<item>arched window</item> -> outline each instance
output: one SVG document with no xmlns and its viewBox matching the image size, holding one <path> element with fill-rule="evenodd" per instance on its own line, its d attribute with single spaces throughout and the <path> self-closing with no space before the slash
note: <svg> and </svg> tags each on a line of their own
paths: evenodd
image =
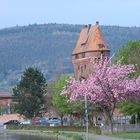
<svg viewBox="0 0 140 140">
<path fill-rule="evenodd" d="M 77 53 L 75 56 L 75 59 L 78 59 L 79 57 L 79 55 Z"/>
<path fill-rule="evenodd" d="M 81 73 L 83 73 L 83 66 L 81 66 Z"/>
<path fill-rule="evenodd" d="M 78 70 L 80 70 L 80 66 L 78 64 Z"/>
<path fill-rule="evenodd" d="M 100 49 L 105 47 L 104 44 L 98 44 L 98 45 Z"/>
<path fill-rule="evenodd" d="M 102 50 L 101 53 L 101 58 L 104 58 L 105 54 Z"/>
<path fill-rule="evenodd" d="M 86 69 L 86 65 L 84 65 L 84 69 Z"/>
<path fill-rule="evenodd" d="M 96 63 L 98 61 L 96 57 L 95 60 Z"/>
<path fill-rule="evenodd" d="M 82 53 L 82 58 L 86 57 L 85 56 L 85 53 Z"/>
</svg>

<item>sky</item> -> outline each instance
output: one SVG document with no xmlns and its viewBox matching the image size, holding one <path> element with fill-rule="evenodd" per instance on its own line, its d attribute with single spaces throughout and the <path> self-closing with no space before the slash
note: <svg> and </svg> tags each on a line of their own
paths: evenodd
<svg viewBox="0 0 140 140">
<path fill-rule="evenodd" d="M 20 26 L 32 24 L 37 23 L 37 24 L 52 23 L 56 23 L 77 24 L 95 24 L 96 21 L 99 21 L 101 25 L 107 25 L 132 26 L 139 26 L 140 28 L 140 0 L 0 0 L 0 28 L 4 28 L 18 25 Z"/>
</svg>

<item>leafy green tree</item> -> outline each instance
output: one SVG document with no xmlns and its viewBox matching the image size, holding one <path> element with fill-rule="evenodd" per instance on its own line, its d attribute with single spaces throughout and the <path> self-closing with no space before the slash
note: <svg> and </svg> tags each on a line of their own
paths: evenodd
<svg viewBox="0 0 140 140">
<path fill-rule="evenodd" d="M 85 115 L 84 100 L 84 99 L 81 101 L 74 103 L 76 102 L 71 102 L 67 101 L 69 100 L 69 95 L 61 95 L 61 93 L 64 87 L 69 86 L 67 81 L 71 78 L 68 76 L 63 76 L 65 77 L 61 77 L 55 85 L 54 89 L 53 104 L 54 106 L 57 110 L 61 119 L 62 126 L 63 124 L 63 119 L 64 115 L 65 115 L 69 114 L 71 118 L 71 116 L 76 116 L 82 119 L 79 119 L 82 120 L 83 119 Z M 73 121 L 71 119 L 70 124 L 71 125 L 73 125 Z M 92 108 L 90 108 L 90 114 L 92 110 Z M 81 125 L 83 125 L 83 122 L 81 121 Z"/>
<path fill-rule="evenodd" d="M 61 94 L 62 90 L 65 86 L 68 86 L 66 80 L 69 80 L 70 79 L 69 76 L 65 76 L 65 77 L 60 78 L 60 80 L 57 80 L 59 81 L 55 84 L 54 91 L 53 102 L 54 108 L 55 106 L 58 111 L 59 115 L 61 119 L 61 125 L 63 125 L 63 118 L 65 114 L 71 114 L 72 110 L 72 105 L 69 101 L 68 103 L 68 97 L 65 95 L 62 96 Z"/>
<path fill-rule="evenodd" d="M 120 49 L 118 55 L 120 60 L 121 59 L 122 59 L 122 63 L 125 64 L 134 64 L 136 69 L 136 71 L 134 75 L 135 76 L 139 76 L 140 74 L 140 60 L 139 62 L 140 56 L 140 40 L 136 40 L 138 41 L 128 42 L 128 44 L 124 46 L 124 47 Z"/>
<path fill-rule="evenodd" d="M 138 101 L 133 102 L 135 101 L 133 101 L 129 102 L 131 101 L 128 101 L 121 103 L 120 106 L 122 110 L 123 114 L 127 115 L 131 115 L 132 117 L 132 119 L 133 123 L 136 123 L 136 119 L 137 119 L 137 122 L 140 123 L 140 102 Z M 135 118 L 136 117 L 137 115 L 137 118 Z M 135 119 L 133 120 L 134 117 Z"/>
<path fill-rule="evenodd" d="M 140 56 L 140 40 L 136 40 L 138 41 L 133 41 L 127 42 L 129 43 L 119 50 L 118 56 L 120 60 L 121 59 L 123 64 L 134 64 L 135 66 L 136 72 L 131 75 L 132 76 L 136 77 L 140 75 L 140 60 L 139 62 Z M 121 104 L 121 108 L 124 114 L 129 115 L 131 115 L 133 119 L 133 116 L 137 115 L 138 122 L 140 122 L 140 105 L 139 101 L 135 102 L 133 101 L 129 101 L 128 99 L 128 101 Z"/>
<path fill-rule="evenodd" d="M 45 111 L 44 104 L 44 96 L 46 92 L 46 81 L 43 75 L 37 68 L 33 68 L 29 67 L 29 68 L 25 70 L 18 85 L 13 88 L 13 96 L 16 100 L 15 109 L 18 114 L 23 115 L 27 118 L 31 118 L 40 115 Z"/>
</svg>

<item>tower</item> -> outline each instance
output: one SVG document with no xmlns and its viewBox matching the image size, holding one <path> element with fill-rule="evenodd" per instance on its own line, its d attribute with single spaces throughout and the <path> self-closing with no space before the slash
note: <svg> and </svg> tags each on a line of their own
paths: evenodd
<svg viewBox="0 0 140 140">
<path fill-rule="evenodd" d="M 77 42 L 76 46 L 73 51 L 72 54 L 72 62 L 74 67 L 74 71 L 75 77 L 77 80 L 81 78 L 82 77 L 87 78 L 93 71 L 93 69 L 91 67 L 89 62 L 91 58 L 96 62 L 97 62 L 102 58 L 108 58 L 110 53 L 110 50 L 107 45 L 103 37 L 99 27 L 99 22 L 95 22 L 97 23 L 93 26 L 92 27 L 89 23 L 88 27 L 87 25 L 81 30 L 78 41 Z"/>
</svg>

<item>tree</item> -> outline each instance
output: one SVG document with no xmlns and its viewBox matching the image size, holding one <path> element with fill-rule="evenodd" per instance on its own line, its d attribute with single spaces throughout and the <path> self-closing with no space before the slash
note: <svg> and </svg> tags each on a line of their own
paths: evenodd
<svg viewBox="0 0 140 140">
<path fill-rule="evenodd" d="M 75 101 L 79 100 L 85 96 L 87 96 L 88 100 L 96 104 L 103 110 L 107 117 L 111 128 L 111 132 L 113 133 L 113 122 L 112 124 L 113 114 L 115 109 L 118 102 L 122 101 L 127 99 L 127 97 L 140 96 L 140 77 L 137 79 L 129 79 L 129 74 L 133 72 L 134 72 L 134 65 L 121 65 L 120 62 L 119 62 L 115 64 L 111 64 L 110 61 L 104 60 L 105 61 L 102 60 L 98 63 L 91 62 L 93 63 L 93 65 L 94 73 L 85 80 L 80 81 L 82 82 L 77 81 L 73 78 L 70 83 L 71 85 L 63 90 L 62 94 L 72 93 L 71 94 L 70 99 L 71 101 Z"/>
<path fill-rule="evenodd" d="M 61 125 L 63 125 L 63 118 L 65 114 L 70 114 L 72 111 L 71 103 L 69 102 L 68 101 L 68 97 L 66 95 L 62 96 L 61 97 L 61 92 L 64 86 L 67 86 L 67 84 L 66 80 L 69 80 L 70 79 L 69 76 L 65 76 L 65 77 L 60 78 L 60 80 L 58 80 L 58 81 L 55 85 L 54 89 L 53 104 L 57 109 L 59 113 L 61 120 Z"/>
<path fill-rule="evenodd" d="M 128 100 L 121 103 L 120 106 L 121 109 L 123 114 L 127 115 L 131 115 L 132 117 L 132 118 L 136 116 L 138 117 L 134 119 L 133 123 L 137 123 L 136 122 L 140 123 L 140 102 L 139 98 L 134 101 L 133 100 L 131 101 Z"/>
<path fill-rule="evenodd" d="M 68 115 L 69 113 L 70 117 L 70 125 L 73 125 L 73 121 L 71 120 L 71 116 L 77 116 L 81 118 L 85 117 L 84 116 L 84 105 L 83 101 L 77 103 L 68 101 L 69 97 L 68 93 L 67 95 L 65 95 L 61 96 L 61 93 L 64 87 L 68 87 L 69 86 L 68 82 L 70 79 L 70 77 L 66 75 L 67 76 L 61 77 L 60 78 L 56 84 L 55 85 L 54 89 L 53 104 L 57 110 L 61 119 L 61 125 L 63 125 L 63 119 L 64 115 Z M 82 126 L 82 122 L 81 120 L 81 124 Z"/>
<path fill-rule="evenodd" d="M 33 68 L 29 67 L 29 68 L 25 70 L 18 85 L 17 86 L 13 88 L 13 96 L 16 101 L 15 108 L 16 112 L 20 114 L 20 115 L 24 115 L 25 117 L 30 118 L 37 116 L 41 114 L 45 111 L 44 104 L 44 96 L 46 93 L 46 81 L 43 75 L 37 68 Z"/>
<path fill-rule="evenodd" d="M 119 59 L 122 59 L 122 63 L 125 64 L 134 64 L 135 66 L 136 72 L 134 73 L 135 75 L 133 76 L 139 76 L 140 74 L 140 60 L 139 62 L 140 56 L 139 57 L 140 51 L 140 40 L 136 40 L 138 41 L 128 42 L 128 44 L 124 46 L 122 46 L 124 47 L 120 49 L 118 55 Z"/>
<path fill-rule="evenodd" d="M 118 55 L 120 60 L 121 59 L 122 59 L 122 63 L 125 64 L 134 64 L 135 66 L 135 71 L 136 71 L 132 76 L 136 77 L 140 75 L 140 60 L 139 62 L 140 55 L 139 57 L 140 51 L 140 40 L 138 40 L 136 41 L 130 42 L 122 48 L 120 49 Z M 140 112 L 140 107 L 139 100 L 137 101 L 136 99 L 134 102 L 130 100 L 128 100 L 122 103 L 121 104 L 121 108 L 124 114 L 131 115 L 133 116 L 136 115 L 138 116 L 138 120 L 140 123 L 140 115 L 139 110 Z"/>
</svg>

